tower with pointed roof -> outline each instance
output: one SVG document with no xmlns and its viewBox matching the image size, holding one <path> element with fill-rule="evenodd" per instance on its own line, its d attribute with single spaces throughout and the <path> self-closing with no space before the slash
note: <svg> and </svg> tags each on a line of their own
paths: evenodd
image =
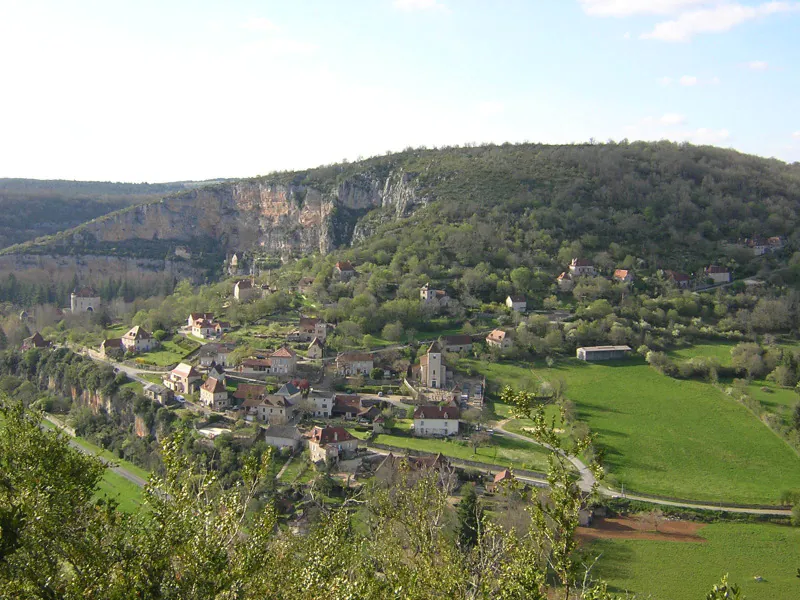
<svg viewBox="0 0 800 600">
<path fill-rule="evenodd" d="M 420 378 L 423 385 L 430 388 L 441 388 L 445 386 L 446 380 L 446 367 L 443 360 L 442 350 L 440 344 L 435 340 L 429 347 L 426 353 L 420 360 Z"/>
</svg>

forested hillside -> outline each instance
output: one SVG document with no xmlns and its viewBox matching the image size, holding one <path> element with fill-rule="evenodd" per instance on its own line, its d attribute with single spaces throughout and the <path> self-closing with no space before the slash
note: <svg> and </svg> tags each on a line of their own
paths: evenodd
<svg viewBox="0 0 800 600">
<path fill-rule="evenodd" d="M 0 179 L 0 208 L 4 216 L 0 226 L 0 248 L 58 232 L 122 208 L 151 200 L 184 188 L 184 183 L 150 184 L 141 184 L 52 180 Z"/>
</svg>

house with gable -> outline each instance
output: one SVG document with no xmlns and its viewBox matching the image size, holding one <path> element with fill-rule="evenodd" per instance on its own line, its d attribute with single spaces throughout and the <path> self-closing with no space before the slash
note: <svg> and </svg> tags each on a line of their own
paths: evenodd
<svg viewBox="0 0 800 600">
<path fill-rule="evenodd" d="M 22 350 L 27 350 L 35 348 L 41 349 L 50 347 L 52 342 L 45 340 L 41 334 L 37 330 L 33 335 L 29 337 L 24 339 L 22 343 Z"/>
<path fill-rule="evenodd" d="M 174 392 L 165 386 L 155 383 L 151 383 L 143 387 L 143 392 L 146 397 L 162 405 L 168 405 L 174 398 Z"/>
<path fill-rule="evenodd" d="M 421 301 L 427 304 L 430 303 L 436 303 L 443 307 L 448 305 L 450 301 L 450 297 L 445 290 L 431 288 L 430 283 L 426 283 L 420 290 L 420 297 Z"/>
<path fill-rule="evenodd" d="M 293 403 L 285 397 L 275 394 L 262 396 L 256 410 L 258 421 L 265 423 L 269 423 L 282 424 L 288 422 L 294 412 Z"/>
<path fill-rule="evenodd" d="M 334 275 L 338 277 L 341 281 L 348 281 L 357 274 L 352 264 L 348 261 L 340 261 L 335 264 L 334 271 Z"/>
<path fill-rule="evenodd" d="M 108 358 L 117 352 L 124 352 L 124 347 L 123 347 L 121 338 L 110 338 L 103 341 L 100 346 L 100 353 L 104 358 Z"/>
<path fill-rule="evenodd" d="M 242 303 L 248 302 L 253 299 L 261 297 L 261 291 L 260 287 L 256 286 L 252 279 L 244 279 L 236 282 L 233 290 L 235 299 Z"/>
<path fill-rule="evenodd" d="M 235 345 L 223 343 L 209 343 L 202 346 L 198 352 L 198 357 L 200 366 L 205 367 L 209 367 L 214 363 L 223 367 L 233 367 L 234 365 L 230 355 L 235 350 Z"/>
<path fill-rule="evenodd" d="M 705 277 L 712 280 L 714 284 L 719 284 L 730 283 L 732 279 L 730 271 L 727 267 L 725 267 L 714 265 L 710 265 L 704 269 L 704 273 Z"/>
<path fill-rule="evenodd" d="M 318 426 L 313 428 L 308 444 L 310 453 L 310 458 L 312 462 L 326 461 L 330 460 L 334 462 L 339 462 L 337 460 L 350 458 L 355 455 L 358 447 L 358 439 L 351 435 L 347 430 L 342 427 L 320 427 Z"/>
<path fill-rule="evenodd" d="M 417 408 L 413 413 L 414 427 L 414 435 L 421 437 L 445 437 L 458 434 L 460 421 L 460 411 L 456 408 L 451 406 L 425 405 Z"/>
<path fill-rule="evenodd" d="M 441 342 L 447 352 L 452 352 L 456 353 L 464 351 L 472 351 L 473 342 L 470 335 L 462 334 L 457 334 L 455 335 L 449 335 L 441 337 Z"/>
<path fill-rule="evenodd" d="M 208 378 L 200 388 L 200 403 L 210 408 L 215 411 L 220 411 L 230 407 L 230 402 L 228 392 L 224 383 L 216 378 Z"/>
<path fill-rule="evenodd" d="M 366 353 L 340 353 L 336 359 L 336 371 L 339 376 L 348 376 L 363 375 L 368 376 L 374 367 L 373 355 Z"/>
<path fill-rule="evenodd" d="M 515 312 L 525 312 L 527 309 L 527 302 L 525 297 L 520 295 L 509 295 L 506 299 L 505 303 L 508 308 Z"/>
<path fill-rule="evenodd" d="M 629 283 L 633 282 L 633 276 L 630 270 L 622 269 L 617 269 L 614 271 L 613 278 L 615 280 L 624 283 Z"/>
<path fill-rule="evenodd" d="M 509 349 L 513 346 L 513 341 L 509 332 L 507 332 L 501 329 L 495 329 L 486 336 L 485 340 L 487 345 L 491 347 L 498 348 L 502 351 Z"/>
<path fill-rule="evenodd" d="M 195 312 L 190 314 L 187 319 L 187 327 L 192 328 L 195 322 L 199 320 L 213 321 L 214 317 L 213 313 L 209 313 Z"/>
<path fill-rule="evenodd" d="M 691 277 L 686 274 L 671 270 L 666 270 L 663 272 L 666 279 L 675 285 L 680 289 L 689 289 L 691 285 Z"/>
<path fill-rule="evenodd" d="M 589 260 L 577 258 L 573 258 L 569 267 L 570 274 L 574 277 L 589 276 L 595 276 L 597 273 L 593 263 Z"/>
<path fill-rule="evenodd" d="M 147 352 L 159 346 L 159 342 L 148 332 L 140 326 L 133 326 L 121 339 L 121 343 L 126 352 Z"/>
<path fill-rule="evenodd" d="M 270 364 L 270 374 L 287 375 L 294 374 L 296 370 L 297 356 L 295 351 L 285 346 L 283 346 L 271 354 L 269 358 Z"/>
<path fill-rule="evenodd" d="M 191 365 L 187 363 L 181 363 L 167 374 L 163 380 L 163 384 L 170 389 L 179 394 L 192 393 L 201 385 L 201 376 L 197 370 Z"/>
</svg>

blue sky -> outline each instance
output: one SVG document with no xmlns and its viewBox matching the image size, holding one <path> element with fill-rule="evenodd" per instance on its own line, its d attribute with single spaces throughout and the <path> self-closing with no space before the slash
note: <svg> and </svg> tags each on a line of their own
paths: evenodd
<svg viewBox="0 0 800 600">
<path fill-rule="evenodd" d="M 248 176 L 365 157 L 411 146 L 513 141 L 566 143 L 597 139 L 669 139 L 713 144 L 788 161 L 800 161 L 800 40 L 800 1 L 738 0 L 417 0 L 169 1 L 0 1 L 0 176 L 128 181 L 158 181 Z"/>
</svg>

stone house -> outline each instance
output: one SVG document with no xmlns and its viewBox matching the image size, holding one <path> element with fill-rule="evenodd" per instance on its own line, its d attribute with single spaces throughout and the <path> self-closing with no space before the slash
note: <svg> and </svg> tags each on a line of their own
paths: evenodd
<svg viewBox="0 0 800 600">
<path fill-rule="evenodd" d="M 664 275 L 668 281 L 673 283 L 680 289 L 689 289 L 691 282 L 691 278 L 689 275 L 671 270 L 665 270 Z"/>
<path fill-rule="evenodd" d="M 22 343 L 22 350 L 27 350 L 35 348 L 41 349 L 50 347 L 51 343 L 43 338 L 43 337 L 37 330 L 33 335 L 29 337 L 24 339 Z"/>
<path fill-rule="evenodd" d="M 441 338 L 442 345 L 447 352 L 452 352 L 456 353 L 464 351 L 469 351 L 472 349 L 473 343 L 471 336 L 467 335 L 448 335 Z"/>
<path fill-rule="evenodd" d="M 159 342 L 148 332 L 143 328 L 139 326 L 133 326 L 121 339 L 121 343 L 126 352 L 147 352 L 159 346 Z"/>
<path fill-rule="evenodd" d="M 498 348 L 502 351 L 509 349 L 513 346 L 513 341 L 511 338 L 510 333 L 500 329 L 495 329 L 486 336 L 485 340 L 487 345 L 491 347 Z"/>
<path fill-rule="evenodd" d="M 335 394 L 333 406 L 331 413 L 334 418 L 342 418 L 348 420 L 355 419 L 362 410 L 361 399 L 359 395 L 355 395 Z"/>
<path fill-rule="evenodd" d="M 198 357 L 200 366 L 205 367 L 209 367 L 213 363 L 226 367 L 230 367 L 234 366 L 230 356 L 236 347 L 232 344 L 216 343 L 210 343 L 202 346 L 198 352 Z"/>
<path fill-rule="evenodd" d="M 256 286 L 252 279 L 238 280 L 234 285 L 234 295 L 235 299 L 242 303 L 248 302 L 253 299 L 261 297 L 261 291 L 260 287 Z"/>
<path fill-rule="evenodd" d="M 297 356 L 295 351 L 284 346 L 283 346 L 270 355 L 270 374 L 287 375 L 294 374 L 296 370 Z"/>
<path fill-rule="evenodd" d="M 123 347 L 121 338 L 110 338 L 103 341 L 100 346 L 100 353 L 102 356 L 107 358 L 109 356 L 108 351 L 117 351 L 124 352 L 124 347 Z"/>
<path fill-rule="evenodd" d="M 181 363 L 171 371 L 163 380 L 163 384 L 170 389 L 179 394 L 192 393 L 200 386 L 201 376 L 193 366 L 187 363 Z"/>
<path fill-rule="evenodd" d="M 430 388 L 440 388 L 445 386 L 446 382 L 446 367 L 443 360 L 443 356 L 441 346 L 435 341 L 429 347 L 425 355 L 420 358 L 420 380 L 423 385 Z"/>
<path fill-rule="evenodd" d="M 72 313 L 88 312 L 92 312 L 101 307 L 101 299 L 94 289 L 89 287 L 85 287 L 78 290 L 73 291 L 70 296 L 70 309 Z"/>
<path fill-rule="evenodd" d="M 248 358 L 243 360 L 241 364 L 236 369 L 239 373 L 246 374 L 253 374 L 262 373 L 267 374 L 271 373 L 271 360 L 268 358 Z"/>
<path fill-rule="evenodd" d="M 258 420 L 264 423 L 271 423 L 282 424 L 287 422 L 291 417 L 294 411 L 292 402 L 282 396 L 276 395 L 266 395 L 261 398 L 256 411 Z"/>
<path fill-rule="evenodd" d="M 307 358 L 312 359 L 318 360 L 323 358 L 324 354 L 324 346 L 320 339 L 315 337 L 309 345 L 307 351 Z"/>
<path fill-rule="evenodd" d="M 208 378 L 200 388 L 200 403 L 216 411 L 224 410 L 230 407 L 230 402 L 227 390 L 223 382 L 215 378 Z"/>
<path fill-rule="evenodd" d="M 339 279 L 343 281 L 348 281 L 357 274 L 352 264 L 348 261 L 340 261 L 335 264 L 334 273 Z"/>
<path fill-rule="evenodd" d="M 162 405 L 166 405 L 174 399 L 174 395 L 173 391 L 165 386 L 153 383 L 145 386 L 143 390 L 145 396 L 150 399 Z"/>
<path fill-rule="evenodd" d="M 187 327 L 191 328 L 197 320 L 213 321 L 214 317 L 213 313 L 190 313 L 187 320 Z"/>
<path fill-rule="evenodd" d="M 505 469 L 495 474 L 492 482 L 486 486 L 487 491 L 491 493 L 495 493 L 501 490 L 503 486 L 507 485 L 515 480 L 514 475 L 507 469 Z"/>
<path fill-rule="evenodd" d="M 569 267 L 570 272 L 573 277 L 590 276 L 595 276 L 597 273 L 595 268 L 592 262 L 588 260 L 576 258 L 573 258 Z"/>
<path fill-rule="evenodd" d="M 311 461 L 315 462 L 331 460 L 336 462 L 340 459 L 350 458 L 355 455 L 358 447 L 358 439 L 354 437 L 342 427 L 317 427 L 313 429 L 308 443 L 310 452 Z"/>
<path fill-rule="evenodd" d="M 704 273 L 705 277 L 712 280 L 714 284 L 730 283 L 732 279 L 729 269 L 725 267 L 714 265 L 710 265 L 704 269 Z"/>
<path fill-rule="evenodd" d="M 264 432 L 264 439 L 267 444 L 275 448 L 279 448 L 289 447 L 294 451 L 300 448 L 302 440 L 296 426 L 271 424 Z"/>
<path fill-rule="evenodd" d="M 313 406 L 313 417 L 331 418 L 335 395 L 333 392 L 322 390 L 311 389 L 307 395 L 303 399 L 309 406 Z"/>
<path fill-rule="evenodd" d="M 295 334 L 298 342 L 309 342 L 316 338 L 323 342 L 326 340 L 328 329 L 328 324 L 320 319 L 316 318 L 301 317 L 299 323 L 298 329 Z"/>
<path fill-rule="evenodd" d="M 527 302 L 524 296 L 516 295 L 509 295 L 506 299 L 505 303 L 508 308 L 515 312 L 525 312 L 527 308 Z"/>
<path fill-rule="evenodd" d="M 360 374 L 368 376 L 374 367 L 374 363 L 372 355 L 368 353 L 340 353 L 336 359 L 336 371 L 339 376 L 352 376 Z"/>
<path fill-rule="evenodd" d="M 455 435 L 459 432 L 460 414 L 459 409 L 451 406 L 426 405 L 418 407 L 413 413 L 414 425 L 414 435 L 421 437 L 445 437 Z"/>
</svg>

